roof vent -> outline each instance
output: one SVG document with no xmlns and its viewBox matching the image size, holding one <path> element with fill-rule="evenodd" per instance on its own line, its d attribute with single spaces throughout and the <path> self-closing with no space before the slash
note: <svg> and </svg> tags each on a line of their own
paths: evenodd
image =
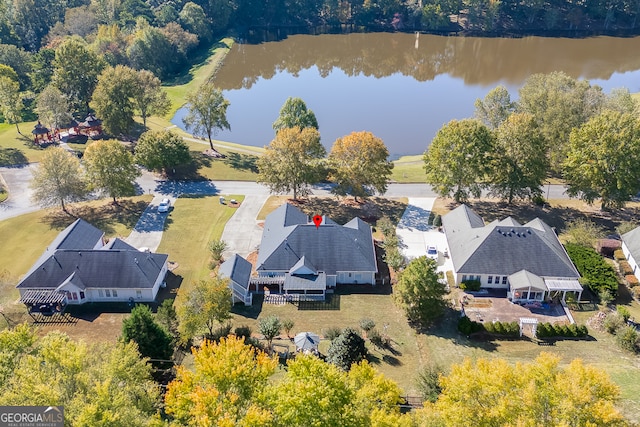
<svg viewBox="0 0 640 427">
<path fill-rule="evenodd" d="M 532 233 L 530 229 L 527 230 L 528 234 L 531 234 Z"/>
<path fill-rule="evenodd" d="M 513 228 L 509 231 L 512 233 L 516 232 L 515 231 Z"/>
<path fill-rule="evenodd" d="M 520 236 L 520 232 L 517 232 L 516 234 L 519 238 Z"/>
<path fill-rule="evenodd" d="M 136 258 L 138 257 L 134 258 L 134 261 L 137 265 L 138 263 L 138 259 Z"/>
<path fill-rule="evenodd" d="M 496 229 L 498 233 L 502 233 L 500 229 L 498 228 Z"/>
</svg>

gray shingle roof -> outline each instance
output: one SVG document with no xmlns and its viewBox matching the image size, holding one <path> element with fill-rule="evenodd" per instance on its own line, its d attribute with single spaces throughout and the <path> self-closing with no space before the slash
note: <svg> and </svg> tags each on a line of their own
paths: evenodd
<svg viewBox="0 0 640 427">
<path fill-rule="evenodd" d="M 509 276 L 509 281 L 511 289 L 522 289 L 530 287 L 535 289 L 539 289 L 545 291 L 547 290 L 544 280 L 540 277 L 526 270 L 522 270 Z"/>
<path fill-rule="evenodd" d="M 638 227 L 622 235 L 621 237 L 623 241 L 626 245 L 630 252 L 632 256 L 636 262 L 640 262 L 640 227 Z"/>
<path fill-rule="evenodd" d="M 78 219 L 70 225 L 58 235 L 47 249 L 49 251 L 54 251 L 57 249 L 94 249 L 102 240 L 105 233 L 82 219 Z"/>
<path fill-rule="evenodd" d="M 235 255 L 221 264 L 218 271 L 221 276 L 225 278 L 229 278 L 233 281 L 241 285 L 246 289 L 248 286 L 252 269 L 252 264 L 236 253 Z"/>
<path fill-rule="evenodd" d="M 332 221 L 328 220 L 317 228 L 306 215 L 293 206 L 286 204 L 279 208 L 267 217 L 258 256 L 257 271 L 288 271 L 299 262 L 302 257 L 318 271 L 323 271 L 328 275 L 335 275 L 337 271 L 377 271 L 371 228 L 359 218 L 355 218 L 344 226 L 339 225 Z"/>
<path fill-rule="evenodd" d="M 57 250 L 19 283 L 16 288 L 56 288 L 66 280 L 74 282 L 79 279 L 84 286 L 94 288 L 152 288 L 168 258 L 167 254 L 142 253 L 138 251 L 122 250 Z"/>
<path fill-rule="evenodd" d="M 539 218 L 522 225 L 510 218 L 500 221 L 495 221 L 485 226 L 481 218 L 465 205 L 461 205 L 442 218 L 454 268 L 457 273 L 468 274 L 490 274 L 511 275 L 523 269 L 542 277 L 566 277 L 579 278 L 578 273 L 552 229 Z"/>
<path fill-rule="evenodd" d="M 138 249 L 132 246 L 126 242 L 119 238 L 113 238 L 104 246 L 99 249 L 106 250 L 129 250 L 138 251 Z"/>
</svg>

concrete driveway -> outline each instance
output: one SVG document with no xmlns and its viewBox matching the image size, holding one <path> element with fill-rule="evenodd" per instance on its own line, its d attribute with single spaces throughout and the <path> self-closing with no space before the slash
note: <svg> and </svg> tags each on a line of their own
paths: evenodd
<svg viewBox="0 0 640 427">
<path fill-rule="evenodd" d="M 37 167 L 36 162 L 31 164 L 23 165 L 19 167 L 0 167 L 0 180 L 3 180 L 9 191 L 9 198 L 0 205 L 0 220 L 2 220 L 39 210 L 42 208 L 31 201 L 31 197 L 33 193 L 29 185 L 33 177 L 33 172 Z"/>
<path fill-rule="evenodd" d="M 157 194 L 143 213 L 139 219 L 130 235 L 125 239 L 127 243 L 137 248 L 147 248 L 152 252 L 156 251 L 162 239 L 165 221 L 173 208 L 177 197 L 163 194 Z M 171 202 L 171 207 L 169 212 L 165 213 L 158 212 L 157 208 L 163 198 L 168 198 Z"/>
<path fill-rule="evenodd" d="M 258 248 L 261 240 L 263 228 L 258 226 L 257 216 L 260 210 L 267 199 L 269 195 L 247 195 L 244 200 L 234 214 L 226 224 L 221 239 L 227 243 L 228 248 L 223 255 L 226 259 L 236 253 L 245 257 Z"/>
<path fill-rule="evenodd" d="M 428 219 L 436 198 L 430 197 L 409 197 L 407 207 L 403 215 L 396 228 L 396 233 L 399 239 L 401 251 L 407 260 L 410 260 L 421 256 L 426 255 L 427 246 L 434 245 L 438 248 L 438 271 L 442 271 L 453 270 L 453 265 L 450 257 L 445 257 L 443 253 L 448 252 L 447 240 L 444 233 L 439 231 L 433 227 L 428 225 Z"/>
</svg>

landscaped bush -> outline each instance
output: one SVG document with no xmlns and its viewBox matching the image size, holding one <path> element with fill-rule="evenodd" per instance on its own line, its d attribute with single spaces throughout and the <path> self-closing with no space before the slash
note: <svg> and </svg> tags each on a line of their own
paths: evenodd
<svg viewBox="0 0 640 427">
<path fill-rule="evenodd" d="M 621 274 L 625 275 L 634 274 L 633 269 L 627 261 L 623 260 L 619 262 L 619 265 Z"/>
<path fill-rule="evenodd" d="M 386 345 L 385 341 L 380 333 L 377 329 L 372 329 L 366 334 L 368 334 L 368 338 L 371 343 L 377 348 L 381 349 L 386 347 Z"/>
<path fill-rule="evenodd" d="M 246 325 L 242 325 L 242 326 L 237 327 L 234 329 L 234 333 L 237 337 L 241 337 L 245 339 L 245 342 L 249 337 L 250 339 L 252 331 L 250 327 Z"/>
<path fill-rule="evenodd" d="M 629 320 L 630 316 L 631 316 L 629 311 L 627 307 L 623 306 L 617 306 L 616 309 L 617 312 L 622 318 L 625 323 Z"/>
<path fill-rule="evenodd" d="M 483 324 L 473 321 L 466 316 L 464 316 L 459 319 L 458 324 L 458 330 L 465 335 L 469 335 L 473 333 L 481 331 L 483 328 Z"/>
<path fill-rule="evenodd" d="M 434 217 L 433 222 L 433 226 L 438 227 L 442 226 L 442 222 L 441 215 L 437 214 Z"/>
<path fill-rule="evenodd" d="M 593 248 L 571 244 L 566 244 L 565 247 L 572 261 L 576 266 L 583 278 L 582 283 L 590 288 L 594 293 L 598 294 L 602 291 L 607 290 L 614 299 L 617 294 L 618 284 L 616 274 L 611 265 L 607 264 L 603 257 L 598 254 Z"/>
<path fill-rule="evenodd" d="M 635 275 L 631 274 L 625 276 L 625 279 L 630 287 L 635 287 L 639 285 L 640 283 Z"/>
<path fill-rule="evenodd" d="M 332 341 L 336 338 L 342 333 L 342 329 L 341 329 L 337 327 L 331 327 L 326 329 L 324 333 L 324 337 Z"/>
<path fill-rule="evenodd" d="M 624 260 L 626 260 L 626 258 L 622 249 L 616 249 L 614 252 L 614 258 L 619 261 Z"/>
<path fill-rule="evenodd" d="M 616 341 L 619 346 L 623 349 L 633 352 L 637 352 L 638 348 L 638 343 L 639 337 L 638 333 L 634 327 L 628 325 L 621 328 L 616 335 Z"/>
<path fill-rule="evenodd" d="M 486 331 L 492 334 L 498 335 L 511 336 L 518 336 L 520 331 L 518 322 L 501 322 L 497 321 L 495 322 L 489 322 L 483 325 Z"/>
<path fill-rule="evenodd" d="M 467 291 L 479 291 L 481 288 L 481 282 L 478 280 L 465 280 L 467 281 L 463 281 L 460 285 L 460 289 Z"/>
<path fill-rule="evenodd" d="M 211 336 L 207 336 L 207 339 L 211 339 L 210 340 L 215 342 L 219 342 L 221 338 L 227 337 L 231 332 L 232 326 L 230 323 L 227 323 L 214 330 Z"/>
<path fill-rule="evenodd" d="M 588 328 L 584 325 L 571 324 L 569 325 L 552 324 L 547 322 L 542 322 L 537 325 L 536 334 L 537 338 L 566 337 L 584 337 L 588 335 Z"/>
<path fill-rule="evenodd" d="M 612 334 L 615 334 L 625 323 L 622 317 L 617 313 L 611 313 L 606 316 L 603 325 L 607 331 Z"/>
</svg>

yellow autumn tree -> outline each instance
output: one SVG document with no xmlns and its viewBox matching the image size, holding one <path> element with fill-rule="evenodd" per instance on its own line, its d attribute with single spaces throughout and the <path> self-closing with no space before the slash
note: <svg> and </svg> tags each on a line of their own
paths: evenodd
<svg viewBox="0 0 640 427">
<path fill-rule="evenodd" d="M 190 370 L 182 366 L 177 367 L 176 379 L 169 384 L 165 398 L 165 411 L 182 425 L 203 426 L 241 426 L 264 425 L 270 421 L 271 415 L 254 403 L 254 398 L 259 395 L 265 387 L 268 379 L 274 372 L 278 362 L 264 353 L 244 344 L 243 339 L 233 336 L 221 339 L 219 343 L 205 341 L 200 348 L 193 350 L 194 362 L 194 369 Z"/>
<path fill-rule="evenodd" d="M 463 363 L 452 366 L 450 374 L 441 378 L 442 393 L 431 409 L 438 412 L 446 426 L 466 425 L 472 419 L 474 426 L 516 426 L 520 427 L 549 426 L 571 427 L 576 426 L 627 426 L 627 422 L 614 406 L 619 396 L 619 391 L 604 372 L 586 365 L 578 358 L 565 367 L 560 366 L 560 357 L 543 352 L 531 363 L 512 365 L 501 359 L 479 359 L 474 363 L 467 359 Z"/>
</svg>

